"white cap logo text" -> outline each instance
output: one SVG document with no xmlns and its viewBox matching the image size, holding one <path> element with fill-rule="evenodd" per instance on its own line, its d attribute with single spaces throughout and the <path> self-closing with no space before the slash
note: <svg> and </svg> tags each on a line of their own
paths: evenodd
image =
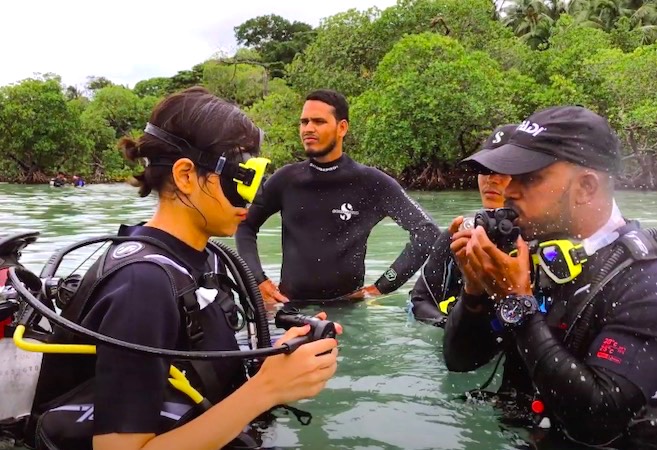
<svg viewBox="0 0 657 450">
<path fill-rule="evenodd" d="M 525 120 L 518 126 L 517 131 L 522 131 L 530 134 L 535 137 L 542 132 L 546 130 L 546 128 L 539 125 L 535 123 Z"/>
</svg>

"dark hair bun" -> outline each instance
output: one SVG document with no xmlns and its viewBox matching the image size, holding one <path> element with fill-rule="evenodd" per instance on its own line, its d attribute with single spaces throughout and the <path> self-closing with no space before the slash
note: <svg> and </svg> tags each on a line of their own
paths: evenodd
<svg viewBox="0 0 657 450">
<path fill-rule="evenodd" d="M 130 137 L 123 137 L 118 141 L 118 146 L 123 155 L 128 161 L 135 162 L 141 158 L 139 145 L 137 141 Z M 128 179 L 128 183 L 133 186 L 139 188 L 139 194 L 142 198 L 147 196 L 151 193 L 152 188 L 148 182 L 145 170 L 140 173 L 132 176 Z"/>
<path fill-rule="evenodd" d="M 118 146 L 124 157 L 126 160 L 134 162 L 139 158 L 139 145 L 137 141 L 130 137 L 123 137 L 118 141 Z"/>
</svg>

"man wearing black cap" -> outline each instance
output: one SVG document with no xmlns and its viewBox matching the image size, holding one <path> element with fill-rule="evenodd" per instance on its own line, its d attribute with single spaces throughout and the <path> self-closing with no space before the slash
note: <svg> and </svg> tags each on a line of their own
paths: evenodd
<svg viewBox="0 0 657 450">
<path fill-rule="evenodd" d="M 443 233 L 438 237 L 426 262 L 421 268 L 419 277 L 410 293 L 409 301 L 413 315 L 416 320 L 443 328 L 449 312 L 455 303 L 461 288 L 461 275 L 450 250 L 451 236 L 458 230 L 458 224 L 453 222 L 447 233 Z M 478 174 L 478 185 L 483 207 L 487 209 L 502 207 L 504 202 L 503 192 L 512 177 L 492 172 L 492 174 Z M 509 137 L 518 125 L 503 125 L 495 129 L 482 146 L 483 151 L 492 150 L 508 142 Z M 459 225 L 463 217 L 459 217 Z"/>
<path fill-rule="evenodd" d="M 449 371 L 470 371 L 486 363 L 501 351 L 506 355 L 500 397 L 512 402 L 514 416 L 531 420 L 537 427 L 563 431 L 554 434 L 589 445 L 628 449 L 657 448 L 657 243 L 651 230 L 641 230 L 636 222 L 625 222 L 613 199 L 613 176 L 620 166 L 620 142 L 605 119 L 582 107 L 553 107 L 536 113 L 520 124 L 506 145 L 470 156 L 465 162 L 485 172 L 497 172 L 513 175 L 505 194 L 505 205 L 520 214 L 517 223 L 522 233 L 515 254 L 507 255 L 493 244 L 482 227 L 455 232 L 451 248 L 465 279 L 462 294 L 449 316 L 445 329 L 443 353 Z"/>
</svg>

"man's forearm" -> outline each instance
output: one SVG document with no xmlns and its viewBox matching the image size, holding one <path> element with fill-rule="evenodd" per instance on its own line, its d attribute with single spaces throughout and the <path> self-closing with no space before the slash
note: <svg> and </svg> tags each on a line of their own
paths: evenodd
<svg viewBox="0 0 657 450">
<path fill-rule="evenodd" d="M 253 274 L 257 283 L 259 284 L 267 278 L 262 267 L 258 252 L 257 239 L 257 229 L 254 229 L 253 225 L 247 222 L 243 222 L 238 228 L 235 237 L 238 253 L 242 257 Z"/>
<path fill-rule="evenodd" d="M 413 276 L 426 260 L 439 233 L 438 227 L 432 223 L 427 223 L 411 235 L 411 240 L 393 263 L 374 284 L 381 293 L 393 292 L 400 287 Z"/>
<path fill-rule="evenodd" d="M 499 350 L 499 345 L 491 325 L 491 315 L 492 307 L 489 299 L 485 297 L 474 297 L 463 293 L 452 309 L 448 317 L 443 340 L 443 354 L 447 367 L 450 371 L 463 372 L 473 370 L 485 364 L 492 359 Z"/>
</svg>

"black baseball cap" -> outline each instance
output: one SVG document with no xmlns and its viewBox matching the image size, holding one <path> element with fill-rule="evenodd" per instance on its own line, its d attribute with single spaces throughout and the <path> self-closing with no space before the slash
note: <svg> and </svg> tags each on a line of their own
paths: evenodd
<svg viewBox="0 0 657 450">
<path fill-rule="evenodd" d="M 463 160 L 458 164 L 465 164 L 469 162 L 473 162 L 476 164 L 469 164 L 465 167 L 471 166 L 475 166 L 476 172 L 481 173 L 489 174 L 493 172 L 476 163 L 476 158 L 480 157 L 482 153 L 485 153 L 508 143 L 510 137 L 517 127 L 517 124 L 508 124 L 506 125 L 498 126 L 487 138 L 481 148 L 480 151 Z"/>
<path fill-rule="evenodd" d="M 492 133 L 486 140 L 482 146 L 481 151 L 486 151 L 494 149 L 508 143 L 510 136 L 514 132 L 518 125 L 516 124 L 508 124 L 497 127 Z"/>
<path fill-rule="evenodd" d="M 483 172 L 493 172 L 511 175 L 519 175 L 540 170 L 558 161 L 567 161 L 597 170 L 615 173 L 620 167 L 620 141 L 605 118 L 581 106 L 559 106 L 538 111 L 517 126 L 509 138 L 507 143 L 489 151 L 481 151 L 461 161 Z"/>
</svg>

